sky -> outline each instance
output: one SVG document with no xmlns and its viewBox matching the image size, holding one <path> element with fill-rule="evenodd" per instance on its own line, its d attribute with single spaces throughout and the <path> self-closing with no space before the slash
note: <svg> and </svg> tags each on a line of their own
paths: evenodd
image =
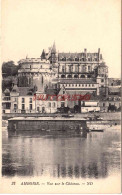
<svg viewBox="0 0 122 195">
<path fill-rule="evenodd" d="M 24 59 L 26 56 L 31 57 L 40 57 L 42 50 L 51 46 L 55 40 L 56 49 L 61 52 L 83 52 L 86 47 L 88 52 L 97 52 L 100 47 L 104 60 L 109 68 L 109 77 L 113 77 L 118 78 L 121 76 L 120 67 L 121 69 L 121 24 L 120 20 L 121 12 L 120 0 L 2 0 L 2 36 L 1 40 L 2 46 L 2 62 L 6 62 L 12 59 L 16 64 L 20 59 Z"/>
</svg>

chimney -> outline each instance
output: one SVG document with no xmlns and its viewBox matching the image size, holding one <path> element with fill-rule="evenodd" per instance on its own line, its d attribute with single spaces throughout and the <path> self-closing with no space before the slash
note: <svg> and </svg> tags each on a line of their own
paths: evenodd
<svg viewBox="0 0 122 195">
<path fill-rule="evenodd" d="M 98 58 L 100 61 L 100 48 L 98 48 Z"/>
<path fill-rule="evenodd" d="M 87 49 L 85 47 L 84 51 L 85 55 L 85 58 L 87 58 Z"/>
</svg>

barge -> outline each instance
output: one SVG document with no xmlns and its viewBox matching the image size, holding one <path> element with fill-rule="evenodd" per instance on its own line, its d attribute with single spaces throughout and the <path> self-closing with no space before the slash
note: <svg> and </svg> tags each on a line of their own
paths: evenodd
<svg viewBox="0 0 122 195">
<path fill-rule="evenodd" d="M 8 129 L 9 133 L 11 131 L 86 131 L 87 129 L 87 124 L 86 119 L 82 118 L 71 117 L 65 118 L 67 117 L 18 117 L 14 118 L 8 119 Z"/>
</svg>

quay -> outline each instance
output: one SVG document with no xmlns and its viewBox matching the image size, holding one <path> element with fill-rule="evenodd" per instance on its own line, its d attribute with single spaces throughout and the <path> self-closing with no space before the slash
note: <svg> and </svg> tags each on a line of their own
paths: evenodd
<svg viewBox="0 0 122 195">
<path fill-rule="evenodd" d="M 76 116 L 76 118 L 91 117 L 89 116 L 93 117 L 94 115 L 99 116 L 103 118 L 103 120 L 108 120 L 110 121 L 119 120 L 120 122 L 121 118 L 121 112 L 100 112 L 98 113 L 77 113 L 73 114 L 75 118 Z M 2 113 L 2 119 L 4 120 L 8 120 L 9 118 L 20 117 L 52 117 L 56 116 L 60 117 L 62 115 L 59 113 L 49 113 L 45 114 L 37 113 Z"/>
</svg>

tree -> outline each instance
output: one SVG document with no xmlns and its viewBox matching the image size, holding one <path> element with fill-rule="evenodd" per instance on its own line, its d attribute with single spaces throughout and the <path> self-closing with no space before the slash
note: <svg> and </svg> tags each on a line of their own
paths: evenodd
<svg viewBox="0 0 122 195">
<path fill-rule="evenodd" d="M 80 112 L 81 107 L 79 105 L 75 105 L 74 108 L 74 112 Z"/>
<path fill-rule="evenodd" d="M 14 63 L 14 61 L 10 61 L 6 62 L 3 62 L 2 67 L 2 69 L 3 77 L 14 76 L 18 74 L 18 70 L 19 66 L 16 66 Z"/>
<path fill-rule="evenodd" d="M 4 92 L 6 88 L 10 90 L 11 92 L 12 88 L 12 78 L 5 78 L 7 79 L 3 79 L 2 82 L 2 91 Z"/>
<path fill-rule="evenodd" d="M 109 105 L 108 110 L 109 111 L 116 111 L 117 109 L 118 108 L 114 105 Z"/>
<path fill-rule="evenodd" d="M 68 113 L 69 109 L 68 105 L 67 107 L 64 107 L 64 113 Z"/>
</svg>

